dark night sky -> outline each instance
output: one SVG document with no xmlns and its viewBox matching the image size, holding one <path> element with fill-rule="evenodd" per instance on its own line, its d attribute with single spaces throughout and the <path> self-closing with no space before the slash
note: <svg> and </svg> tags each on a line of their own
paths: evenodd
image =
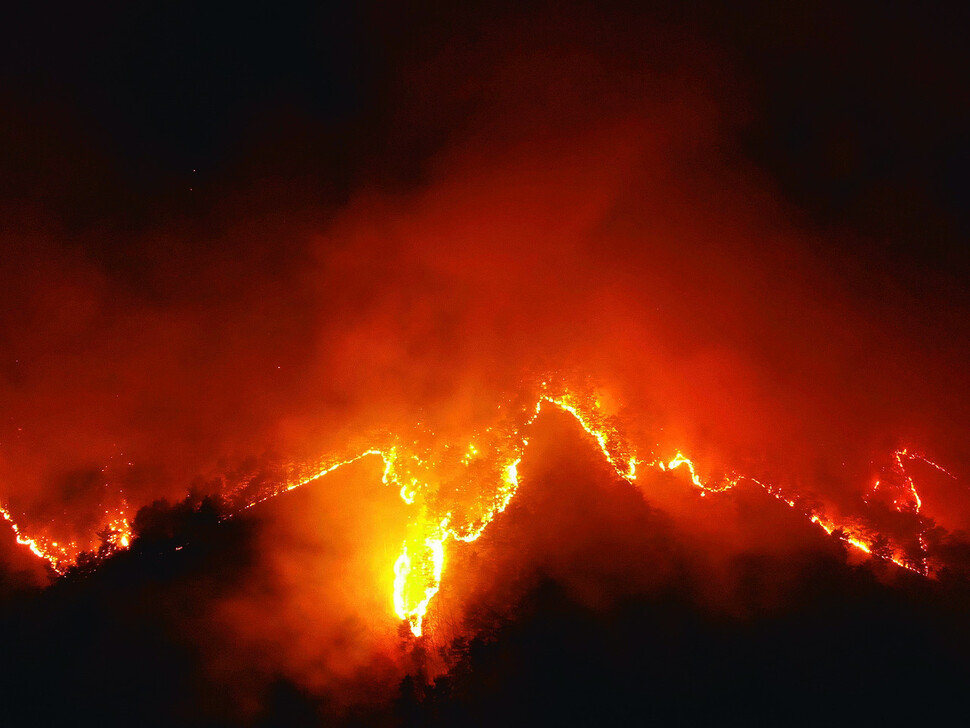
<svg viewBox="0 0 970 728">
<path fill-rule="evenodd" d="M 431 100 L 421 127 L 400 113 L 415 66 L 434 63 L 442 52 L 518 24 L 528 24 L 537 47 L 558 33 L 552 18 L 594 27 L 585 41 L 626 54 L 630 63 L 678 59 L 655 41 L 657 27 L 671 28 L 668 37 L 715 51 L 734 65 L 729 76 L 712 80 L 750 103 L 737 151 L 758 161 L 782 191 L 813 219 L 825 224 L 857 226 L 880 235 L 911 238 L 923 230 L 930 264 L 948 264 L 946 244 L 966 231 L 967 117 L 965 47 L 966 11 L 953 6 L 858 2 L 820 3 L 794 10 L 767 3 L 658 5 L 644 11 L 622 6 L 597 12 L 584 5 L 519 4 L 389 7 L 378 4 L 284 4 L 278 7 L 219 8 L 189 3 L 105 3 L 96 9 L 42 2 L 7 11 L 3 28 L 3 199 L 36 201 L 69 224 L 130 223 L 144 214 L 197 214 L 230 193 L 268 178 L 297 179 L 329 202 L 339 202 L 351 183 L 370 173 L 390 184 L 405 184 L 447 134 L 444 117 L 455 114 L 459 102 L 444 95 Z M 442 72 L 443 77 L 466 75 L 473 89 L 475 68 L 471 65 Z"/>
<path fill-rule="evenodd" d="M 764 454 L 798 440 L 779 473 L 808 461 L 805 451 L 863 438 L 849 454 L 817 456 L 806 479 L 826 480 L 836 459 L 871 464 L 874 450 L 892 451 L 901 421 L 967 473 L 970 236 L 970 12 L 965 5 L 866 1 L 808 3 L 280 3 L 261 6 L 179 2 L 23 3 L 0 12 L 0 477 L 1 496 L 41 523 L 73 515 L 79 529 L 100 509 L 84 478 L 122 450 L 137 463 L 124 479 L 136 506 L 180 500 L 195 475 L 284 444 L 313 445 L 378 413 L 409 416 L 426 399 L 448 403 L 520 373 L 496 362 L 495 345 L 529 355 L 590 323 L 578 309 L 600 278 L 621 283 L 597 305 L 627 317 L 606 332 L 622 351 L 607 363 L 676 391 L 678 372 L 659 376 L 641 360 L 655 305 L 675 311 L 658 329 L 712 316 L 655 356 L 699 378 L 697 397 L 672 398 L 699 420 L 683 432 L 719 440 L 712 453 L 745 453 L 768 431 Z M 533 467 L 538 488 L 480 550 L 515 577 L 502 585 L 463 585 L 485 599 L 444 681 L 422 689 L 420 647 L 401 643 L 397 666 L 355 654 L 348 624 L 325 616 L 306 633 L 291 629 L 305 594 L 282 565 L 319 549 L 341 573 L 340 544 L 365 538 L 320 494 L 222 524 L 199 499 L 144 510 L 136 549 L 109 560 L 95 576 L 76 574 L 45 591 L 26 586 L 19 555 L 0 564 L 0 608 L 18 636 L 0 666 L 24 717 L 91 714 L 111 725 L 316 725 L 326 717 L 366 724 L 491 724 L 519 708 L 536 723 L 551 700 L 586 693 L 590 699 L 559 717 L 634 719 L 647 684 L 665 698 L 650 710 L 661 723 L 732 714 L 805 720 L 799 705 L 850 701 L 850 715 L 891 717 L 897 689 L 947 705 L 964 672 L 968 503 L 953 501 L 946 543 L 956 565 L 938 585 L 890 578 L 844 562 L 845 550 L 742 497 L 729 501 L 748 531 L 722 560 L 700 557 L 711 544 L 603 474 L 568 429 L 552 423 Z M 575 554 L 607 544 L 620 565 L 585 563 L 579 576 L 562 566 L 553 525 L 579 524 L 593 511 L 609 525 L 577 535 Z M 270 633 L 289 647 L 234 640 L 221 622 L 238 625 L 272 597 L 285 601 Z M 694 270 L 686 249 L 622 236 L 656 213 L 662 220 L 649 234 L 679 234 L 712 260 Z M 545 237 L 493 244 L 492 208 L 505 204 L 515 233 L 565 221 Z M 747 600 L 742 616 L 704 600 L 714 572 Z M 400 508 L 353 484 L 371 526 Z M 615 580 L 624 595 L 590 606 L 574 590 Z M 525 527 L 558 500 L 561 483 L 576 498 L 534 535 Z M 353 664 L 356 677 L 327 666 L 315 684 L 317 655 L 299 652 L 318 638 L 332 664 Z M 779 555 L 750 534 L 791 530 L 798 545 Z M 306 592 L 336 603 L 354 596 L 330 575 Z M 595 235 L 618 237 L 593 253 L 568 241 L 587 221 Z M 53 708 L 33 675 L 57 663 L 49 678 L 66 698 Z M 526 260 L 495 287 L 483 282 L 505 256 Z M 692 685 L 697 674 L 720 685 L 699 703 Z M 292 524 L 297 535 L 276 554 L 265 546 Z M 634 270 L 661 270 L 645 281 L 616 275 L 630 261 Z M 642 571 L 661 567 L 681 576 L 641 583 Z M 629 160 L 606 129 L 636 139 Z M 325 513 L 326 535 L 313 532 L 304 513 Z M 724 225 L 699 242 L 691 237 L 709 221 Z M 500 302 L 518 297 L 527 314 L 509 313 Z M 767 608 L 753 594 L 789 594 Z M 594 284 L 575 286 L 590 259 Z M 537 293 L 526 286 L 537 270 L 547 277 Z M 751 415 L 729 409 L 750 394 Z M 576 170 L 592 170 L 571 194 Z M 728 373 L 704 379 L 712 361 Z M 640 662 L 649 653 L 674 669 Z M 454 230 L 485 241 L 455 242 Z"/>
</svg>

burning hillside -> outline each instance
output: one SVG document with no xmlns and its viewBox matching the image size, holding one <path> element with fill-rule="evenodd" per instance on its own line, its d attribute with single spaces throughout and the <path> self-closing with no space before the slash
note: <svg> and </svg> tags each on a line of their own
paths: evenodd
<svg viewBox="0 0 970 728">
<path fill-rule="evenodd" d="M 140 724 L 137 709 L 176 695 L 161 713 L 170 724 L 289 722 L 334 717 L 371 722 L 467 722 L 487 702 L 488 684 L 534 708 L 575 685 L 568 676 L 520 695 L 500 675 L 597 660 L 612 683 L 657 680 L 672 697 L 730 667 L 732 653 L 789 701 L 799 697 L 770 675 L 785 662 L 771 642 L 810 654 L 804 677 L 830 698 L 838 693 L 816 668 L 826 655 L 851 664 L 879 662 L 876 645 L 850 638 L 870 614 L 940 681 L 957 660 L 926 619 L 961 645 L 970 525 L 970 406 L 965 184 L 967 114 L 961 20 L 915 8 L 835 4 L 784 12 L 768 4 L 718 7 L 543 5 L 401 8 L 371 4 L 217 13 L 192 5 L 63 10 L 56 22 L 34 9 L 1 26 L 0 238 L 0 606 L 24 629 L 3 669 L 31 705 L 42 700 L 17 666 L 93 710 L 113 692 L 130 692 L 111 719 Z M 622 645 L 622 634 L 680 667 L 662 679 Z M 705 670 L 693 632 L 709 636 L 717 667 Z M 159 664 L 159 685 L 118 666 Z M 102 668 L 71 687 L 87 655 Z M 805 643 L 792 637 L 799 619 L 811 625 Z M 584 676 L 602 698 L 608 683 Z"/>
</svg>

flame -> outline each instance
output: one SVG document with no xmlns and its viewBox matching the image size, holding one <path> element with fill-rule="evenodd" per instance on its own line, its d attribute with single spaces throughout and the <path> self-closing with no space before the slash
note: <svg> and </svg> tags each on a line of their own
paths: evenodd
<svg viewBox="0 0 970 728">
<path fill-rule="evenodd" d="M 394 567 L 394 608 L 399 617 L 407 621 L 414 636 L 421 636 L 423 619 L 431 600 L 439 590 L 443 572 L 445 555 L 444 544 L 450 534 L 447 528 L 447 517 L 437 526 L 425 518 L 413 520 L 409 526 L 409 533 Z"/>
<path fill-rule="evenodd" d="M 83 547 L 76 541 L 62 543 L 39 536 L 27 537 L 8 509 L 0 505 L 0 515 L 11 526 L 18 544 L 26 547 L 36 556 L 46 561 L 55 573 L 62 575 L 77 564 L 83 553 L 92 553 L 101 558 L 116 550 L 129 548 L 133 538 L 131 525 L 124 508 L 118 512 L 106 511 L 103 529 L 95 535 L 102 541 L 96 551 Z"/>
<path fill-rule="evenodd" d="M 6 508 L 0 506 L 0 513 L 5 521 L 9 523 L 15 535 L 17 543 L 28 548 L 34 554 L 38 557 L 46 560 L 56 567 L 57 558 L 48 546 L 42 540 L 29 538 L 23 535 L 20 528 Z"/>
<path fill-rule="evenodd" d="M 415 636 L 422 635 L 422 623 L 432 599 L 439 591 L 445 567 L 446 542 L 450 539 L 465 542 L 475 541 L 498 515 L 505 511 L 519 488 L 518 464 L 529 441 L 526 433 L 546 404 L 570 415 L 598 447 L 599 451 L 618 477 L 633 484 L 646 467 L 667 473 L 683 468 L 688 474 L 690 483 L 704 495 L 728 491 L 744 481 L 750 481 L 793 509 L 799 509 L 797 500 L 786 496 L 777 488 L 749 476 L 733 474 L 716 481 L 705 482 L 696 463 L 678 449 L 670 459 L 640 459 L 631 443 L 608 421 L 598 400 L 567 391 L 551 394 L 544 382 L 542 390 L 521 426 L 509 428 L 500 439 L 509 460 L 501 464 L 491 497 L 479 495 L 477 516 L 463 522 L 450 511 L 440 517 L 428 503 L 428 496 L 438 494 L 433 484 L 441 481 L 441 469 L 448 469 L 445 464 L 407 450 L 401 443 L 386 451 L 372 450 L 343 462 L 350 463 L 368 454 L 380 454 L 384 461 L 384 483 L 398 487 L 401 498 L 410 505 L 419 504 L 408 528 L 408 535 L 395 565 L 393 598 L 395 611 L 402 620 L 406 620 Z M 875 555 L 873 543 L 876 538 L 850 522 L 837 522 L 814 510 L 805 509 L 802 514 L 828 534 L 835 534 L 848 545 L 870 555 Z M 467 470 L 488 459 L 476 438 L 468 445 L 459 463 Z M 905 472 L 906 451 L 899 451 L 893 456 L 919 504 L 915 481 Z M 926 575 L 926 565 L 915 569 L 899 552 L 885 557 L 900 567 Z M 311 478 L 307 482 L 335 469 L 336 465 Z M 944 472 L 943 468 L 927 460 L 930 464 Z"/>
<path fill-rule="evenodd" d="M 589 437 L 618 477 L 633 485 L 647 467 L 659 472 L 686 471 L 689 483 L 704 495 L 725 492 L 748 480 L 788 506 L 801 512 L 810 522 L 863 553 L 890 561 L 901 567 L 925 576 L 929 575 L 924 532 L 917 534 L 925 556 L 915 567 L 898 548 L 888 554 L 875 548 L 876 535 L 850 521 L 837 521 L 814 509 L 800 506 L 798 500 L 783 493 L 780 488 L 743 474 L 730 474 L 718 480 L 705 481 L 697 464 L 679 449 L 670 458 L 640 458 L 631 442 L 619 431 L 594 395 L 552 388 L 548 381 L 541 384 L 533 405 L 504 408 L 504 421 L 477 434 L 460 445 L 442 441 L 432 432 L 423 432 L 429 437 L 384 437 L 381 446 L 367 448 L 348 458 L 330 460 L 308 477 L 295 479 L 240 506 L 238 513 L 281 493 L 312 483 L 343 467 L 369 457 L 380 457 L 383 462 L 383 484 L 396 488 L 402 500 L 413 508 L 400 554 L 394 564 L 392 598 L 395 614 L 408 624 L 413 635 L 420 638 L 428 608 L 440 588 L 446 564 L 446 545 L 449 539 L 466 543 L 478 540 L 490 523 L 508 507 L 519 487 L 518 466 L 529 441 L 527 432 L 547 405 L 571 416 Z M 919 514 L 923 504 L 914 480 L 905 467 L 907 462 L 919 460 L 951 477 L 955 476 L 928 458 L 903 449 L 893 452 L 893 463 L 886 481 L 876 480 L 869 494 L 892 488 L 900 493 L 893 501 L 898 511 Z M 50 563 L 59 574 L 76 562 L 81 551 L 75 543 L 65 545 L 25 536 L 7 509 L 0 508 L 0 513 L 11 525 L 19 543 Z M 102 537 L 113 549 L 129 547 L 133 535 L 124 512 L 108 516 Z"/>
</svg>

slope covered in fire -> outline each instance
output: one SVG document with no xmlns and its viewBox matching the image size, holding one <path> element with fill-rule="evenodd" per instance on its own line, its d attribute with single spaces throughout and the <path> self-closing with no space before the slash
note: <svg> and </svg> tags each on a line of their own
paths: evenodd
<svg viewBox="0 0 970 728">
<path fill-rule="evenodd" d="M 156 505 L 139 513 L 132 550 L 113 555 L 93 571 L 76 570 L 45 591 L 23 590 L 5 601 L 6 647 L 2 661 L 7 715 L 48 722 L 94 715 L 106 725 L 316 725 L 322 722 L 455 725 L 554 720 L 708 720 L 726 714 L 799 723 L 832 705 L 856 718 L 936 714 L 959 699 L 968 634 L 965 576 L 949 571 L 933 582 L 884 562 L 848 565 L 850 546 L 831 538 L 759 488 L 738 488 L 717 498 L 701 498 L 672 473 L 658 473 L 639 488 L 618 477 L 570 417 L 549 415 L 540 422 L 521 466 L 521 491 L 479 540 L 449 552 L 445 586 L 430 611 L 428 636 L 416 638 L 396 622 L 386 580 L 403 532 L 373 536 L 405 506 L 381 481 L 380 463 L 362 462 L 324 482 L 288 493 L 228 520 L 219 520 L 220 503 L 210 500 Z M 332 506 L 350 497 L 358 516 Z"/>
</svg>

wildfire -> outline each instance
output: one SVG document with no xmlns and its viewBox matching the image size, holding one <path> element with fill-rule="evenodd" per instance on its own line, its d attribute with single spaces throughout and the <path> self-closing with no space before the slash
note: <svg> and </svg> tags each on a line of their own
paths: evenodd
<svg viewBox="0 0 970 728">
<path fill-rule="evenodd" d="M 457 445 L 424 432 L 428 437 L 385 436 L 380 447 L 371 447 L 347 458 L 330 460 L 308 477 L 296 478 L 241 505 L 237 513 L 281 493 L 312 483 L 341 468 L 371 456 L 383 459 L 383 484 L 396 488 L 402 500 L 413 508 L 405 539 L 393 570 L 393 604 L 395 613 L 408 623 L 414 636 L 420 636 L 427 609 L 440 588 L 446 564 L 447 541 L 475 542 L 497 516 L 505 511 L 519 488 L 518 466 L 529 442 L 528 433 L 545 406 L 570 415 L 593 442 L 618 477 L 633 485 L 647 468 L 660 472 L 687 471 L 689 483 L 704 495 L 728 491 L 744 481 L 752 482 L 789 507 L 800 511 L 810 522 L 862 552 L 890 560 L 901 567 L 928 576 L 925 534 L 918 534 L 924 558 L 915 566 L 899 549 L 888 554 L 875 548 L 876 535 L 851 522 L 839 522 L 812 508 L 805 508 L 778 488 L 746 475 L 730 474 L 718 480 L 705 481 L 697 464 L 679 449 L 670 457 L 641 458 L 630 440 L 620 432 L 594 395 L 554 388 L 544 381 L 531 405 L 505 406 L 500 422 Z M 893 464 L 884 479 L 877 480 L 869 492 L 890 491 L 897 511 L 919 514 L 923 505 L 914 480 L 905 467 L 908 462 L 919 460 L 953 478 L 952 474 L 925 457 L 902 449 L 893 453 Z M 76 562 L 82 550 L 75 543 L 63 544 L 25 536 L 7 509 L 0 509 L 3 518 L 12 525 L 17 541 L 48 562 L 60 574 Z M 111 549 L 128 548 L 132 538 L 129 521 L 123 513 L 107 514 L 105 530 L 98 534 Z"/>
<path fill-rule="evenodd" d="M 7 509 L 0 506 L 0 513 L 5 521 L 9 523 L 15 535 L 17 543 L 28 548 L 33 553 L 40 558 L 47 560 L 56 567 L 57 558 L 46 544 L 42 540 L 29 538 L 23 535 L 17 523 L 16 523 Z"/>
<path fill-rule="evenodd" d="M 63 543 L 37 536 L 32 538 L 26 536 L 7 508 L 0 506 L 0 514 L 13 530 L 17 543 L 28 548 L 34 555 L 46 561 L 56 574 L 64 574 L 77 563 L 82 554 L 91 552 L 75 541 Z M 105 512 L 105 527 L 96 534 L 100 539 L 100 544 L 94 555 L 104 555 L 113 550 L 126 549 L 130 546 L 133 536 L 130 522 L 123 511 L 118 513 Z"/>
</svg>

